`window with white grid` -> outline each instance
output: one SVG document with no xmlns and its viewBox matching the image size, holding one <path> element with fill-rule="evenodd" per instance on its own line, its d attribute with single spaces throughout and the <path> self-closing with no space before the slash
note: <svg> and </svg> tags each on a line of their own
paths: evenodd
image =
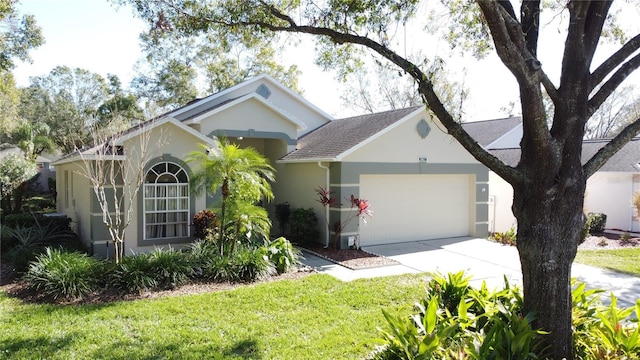
<svg viewBox="0 0 640 360">
<path fill-rule="evenodd" d="M 186 171 L 179 165 L 169 162 L 162 162 L 152 167 L 146 174 L 144 188 L 144 240 L 176 238 L 189 237 L 189 180 Z"/>
</svg>

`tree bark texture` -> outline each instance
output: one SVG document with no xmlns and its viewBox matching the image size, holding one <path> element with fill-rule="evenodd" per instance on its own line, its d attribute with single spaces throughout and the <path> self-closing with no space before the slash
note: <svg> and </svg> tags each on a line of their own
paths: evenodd
<svg viewBox="0 0 640 360">
<path fill-rule="evenodd" d="M 514 189 L 514 203 L 513 210 L 518 222 L 517 243 L 523 276 L 523 283 L 525 312 L 533 312 L 537 315 L 533 326 L 551 332 L 546 337 L 551 353 L 551 359 L 572 359 L 572 324 L 570 315 L 572 311 L 570 283 L 571 283 L 571 266 L 576 254 L 579 240 L 581 235 L 579 229 L 583 228 L 583 199 L 585 182 L 578 180 L 562 189 L 562 196 L 556 195 L 548 196 L 543 192 L 537 191 L 536 186 L 531 184 Z"/>
</svg>

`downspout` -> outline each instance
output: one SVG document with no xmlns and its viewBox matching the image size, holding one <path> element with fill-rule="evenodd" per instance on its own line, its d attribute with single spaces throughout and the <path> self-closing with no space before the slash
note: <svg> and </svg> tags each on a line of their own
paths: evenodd
<svg viewBox="0 0 640 360">
<path fill-rule="evenodd" d="M 628 232 L 632 232 L 633 230 L 634 215 L 634 211 L 635 207 L 634 207 L 633 203 L 630 206 L 630 223 Z M 631 201 L 633 202 L 634 194 L 634 183 L 633 174 L 631 177 Z M 640 209 L 638 209 L 638 215 L 640 215 Z"/>
<path fill-rule="evenodd" d="M 325 243 L 324 248 L 328 248 L 329 246 L 329 235 L 330 237 L 329 230 L 329 223 L 330 207 L 326 205 L 325 210 L 325 217 L 327 225 L 325 231 Z M 324 166 L 321 161 L 317 161 L 319 162 L 317 163 L 319 167 L 326 170 L 326 187 L 325 187 L 328 191 L 330 188 L 330 170 L 328 166 Z"/>
</svg>

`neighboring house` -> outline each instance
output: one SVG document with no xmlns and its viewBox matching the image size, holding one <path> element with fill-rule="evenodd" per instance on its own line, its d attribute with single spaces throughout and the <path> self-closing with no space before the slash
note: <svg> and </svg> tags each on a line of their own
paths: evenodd
<svg viewBox="0 0 640 360">
<path fill-rule="evenodd" d="M 347 219 L 351 213 L 348 199 L 351 195 L 368 200 L 375 215 L 365 224 L 354 220 L 341 234 L 339 246 L 346 249 L 359 234 L 360 245 L 367 245 L 460 236 L 486 236 L 488 229 L 488 170 L 471 156 L 422 106 L 336 120 L 270 77 L 262 75 L 203 99 L 199 99 L 133 129 L 117 141 L 120 151 L 115 156 L 122 161 L 135 161 L 134 151 L 141 135 L 150 133 L 153 139 L 163 134 L 168 138 L 160 149 L 153 149 L 152 160 L 145 168 L 146 180 L 134 204 L 135 215 L 125 237 L 125 250 L 142 251 L 166 244 L 176 245 L 192 241 L 190 224 L 194 214 L 215 204 L 214 197 L 204 195 L 196 196 L 187 182 L 195 164 L 186 164 L 183 160 L 188 152 L 200 149 L 198 144 L 214 145 L 213 138 L 220 133 L 241 146 L 251 146 L 268 158 L 277 171 L 273 191 L 276 199 L 266 207 L 273 215 L 275 204 L 288 202 L 292 208 L 313 208 L 320 223 L 321 241 L 326 243 L 331 235 L 324 224 Z M 81 155 L 73 154 L 54 162 L 57 170 L 58 211 L 70 216 L 82 241 L 95 249 L 104 246 L 109 238 L 89 182 L 78 171 L 79 162 L 92 156 L 90 150 Z M 323 209 L 314 191 L 320 186 L 330 188 L 342 204 L 342 208 Z"/>
<path fill-rule="evenodd" d="M 640 224 L 637 218 L 637 211 L 631 204 L 631 199 L 634 193 L 640 191 L 640 139 L 633 139 L 611 158 L 593 175 L 588 179 L 585 197 L 584 212 L 603 213 L 607 215 L 607 228 L 628 231 L 640 231 Z M 464 124 L 465 128 L 482 145 L 496 156 L 509 165 L 516 166 L 520 157 L 519 141 L 522 135 L 522 126 L 520 117 L 470 123 Z M 489 232 L 504 232 L 516 226 L 516 220 L 512 213 L 513 191 L 510 185 L 490 170 L 489 177 Z M 605 140 L 584 140 L 582 158 L 585 163 L 590 158 L 609 141 Z"/>
</svg>

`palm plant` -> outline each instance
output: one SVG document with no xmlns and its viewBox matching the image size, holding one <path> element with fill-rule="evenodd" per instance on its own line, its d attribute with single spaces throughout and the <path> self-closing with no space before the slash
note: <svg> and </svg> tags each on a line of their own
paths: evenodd
<svg viewBox="0 0 640 360">
<path fill-rule="evenodd" d="M 202 144 L 203 151 L 194 151 L 189 154 L 186 161 L 190 163 L 197 163 L 201 166 L 196 170 L 191 178 L 191 187 L 197 194 L 206 189 L 214 193 L 221 188 L 222 198 L 220 216 L 220 232 L 219 249 L 220 253 L 224 254 L 224 242 L 229 240 L 227 212 L 230 208 L 239 209 L 239 204 L 255 204 L 263 198 L 270 201 L 273 197 L 270 182 L 274 180 L 274 170 L 267 159 L 251 147 L 243 148 L 231 143 L 226 138 L 216 137 L 216 147 L 209 148 Z M 243 216 L 238 212 L 234 212 L 236 216 Z"/>
<path fill-rule="evenodd" d="M 42 122 L 35 123 L 28 121 L 23 121 L 18 127 L 12 136 L 14 141 L 17 142 L 19 148 L 24 152 L 25 156 L 31 161 L 35 161 L 38 155 L 45 151 L 52 151 L 56 148 L 53 139 L 49 136 L 50 132 L 50 129 L 48 125 Z"/>
</svg>

